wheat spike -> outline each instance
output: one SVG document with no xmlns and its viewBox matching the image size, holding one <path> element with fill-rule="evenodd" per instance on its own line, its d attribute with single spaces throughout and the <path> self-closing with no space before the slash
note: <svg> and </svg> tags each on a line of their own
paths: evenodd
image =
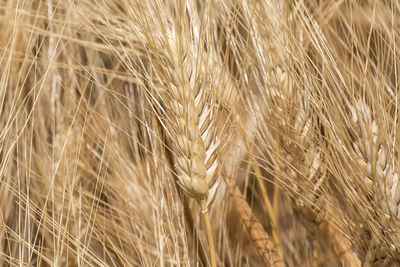
<svg viewBox="0 0 400 267">
<path fill-rule="evenodd" d="M 390 134 L 385 132 L 385 128 L 382 127 L 382 123 L 378 123 L 374 117 L 372 110 L 364 100 L 359 99 L 350 109 L 353 126 L 351 130 L 355 137 L 352 146 L 359 166 L 362 172 L 362 183 L 364 184 L 366 192 L 372 202 L 366 205 L 376 206 L 378 211 L 385 217 L 381 220 L 377 218 L 378 221 L 386 222 L 390 222 L 391 231 L 388 233 L 393 243 L 387 245 L 393 252 L 398 249 L 400 244 L 399 225 L 397 221 L 400 215 L 400 188 L 398 172 L 397 161 L 389 152 L 390 148 L 387 143 L 381 136 L 390 136 Z M 391 257 L 383 257 L 385 248 L 373 239 L 367 250 L 365 262 L 389 262 Z M 372 217 L 380 216 L 375 212 Z"/>
<path fill-rule="evenodd" d="M 201 10 L 192 3 L 182 1 L 170 10 L 171 14 L 167 10 L 159 23 L 164 19 L 168 22 L 168 16 L 176 12 L 179 16 L 179 20 L 170 25 L 166 23 L 162 25 L 161 38 L 155 41 L 152 36 L 148 36 L 148 57 L 159 80 L 154 82 L 151 98 L 158 115 L 167 133 L 175 167 L 178 183 L 187 195 L 195 199 L 200 203 L 202 214 L 204 215 L 211 254 L 211 262 L 214 267 L 216 261 L 214 252 L 208 209 L 214 198 L 220 179 L 220 155 L 230 138 L 227 128 L 229 117 L 221 103 L 229 101 L 233 91 L 233 85 L 225 67 L 220 63 L 216 50 L 211 43 L 204 43 L 208 39 L 213 40 L 214 37 L 208 34 L 214 23 L 200 20 L 212 17 L 212 10 L 209 3 Z M 201 12 L 206 12 L 203 18 Z M 162 45 L 157 45 L 158 40 Z M 149 76 L 147 80 L 153 80 Z"/>
<path fill-rule="evenodd" d="M 279 169 L 278 173 L 285 173 L 287 178 L 284 178 L 294 192 L 296 196 L 301 196 L 300 198 L 296 197 L 295 205 L 298 209 L 298 213 L 304 213 L 302 217 L 307 219 L 311 224 L 316 224 L 322 215 L 324 205 L 319 196 L 320 185 L 322 185 L 326 175 L 322 162 L 322 155 L 319 147 L 312 142 L 312 130 L 313 124 L 310 108 L 303 96 L 305 92 L 299 90 L 295 90 L 293 82 L 286 72 L 277 66 L 272 78 L 277 81 L 275 88 L 272 84 L 269 93 L 272 101 L 270 110 L 267 114 L 274 117 L 274 124 L 270 126 L 268 131 L 272 131 L 274 138 L 271 142 L 275 142 L 274 147 L 279 152 L 275 158 L 275 163 Z"/>
<path fill-rule="evenodd" d="M 357 156 L 358 162 L 364 174 L 363 181 L 367 186 L 372 195 L 373 190 L 379 190 L 378 199 L 387 216 L 400 216 L 400 193 L 398 172 L 396 170 L 396 161 L 389 158 L 388 152 L 389 148 L 378 138 L 380 130 L 375 119 L 373 119 L 370 108 L 362 100 L 358 100 L 356 105 L 351 107 L 352 119 L 353 125 L 357 133 L 357 137 L 353 144 L 354 150 Z M 376 182 L 377 188 L 374 188 Z"/>
<path fill-rule="evenodd" d="M 268 123 L 260 124 L 261 129 L 258 138 L 271 146 L 267 148 L 271 156 L 273 169 L 278 183 L 287 188 L 292 196 L 294 206 L 303 224 L 315 239 L 318 231 L 324 231 L 327 240 L 333 250 L 343 263 L 349 263 L 353 266 L 360 266 L 360 262 L 354 254 L 347 251 L 351 250 L 348 239 L 341 234 L 334 224 L 330 223 L 333 215 L 327 211 L 327 203 L 324 197 L 323 187 L 328 175 L 324 161 L 324 157 L 321 139 L 317 138 L 316 119 L 312 117 L 312 111 L 306 97 L 307 92 L 296 88 L 292 79 L 287 72 L 278 67 L 271 74 L 269 87 L 263 98 L 268 104 L 261 120 Z M 318 255 L 314 254 L 314 265 L 318 265 Z M 314 253 L 318 250 L 314 241 Z"/>
</svg>

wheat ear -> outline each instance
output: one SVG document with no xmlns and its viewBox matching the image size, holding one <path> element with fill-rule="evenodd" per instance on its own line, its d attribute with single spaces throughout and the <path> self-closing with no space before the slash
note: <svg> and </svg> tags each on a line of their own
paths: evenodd
<svg viewBox="0 0 400 267">
<path fill-rule="evenodd" d="M 291 80 L 287 73 L 277 66 L 271 77 L 271 81 L 275 81 L 275 83 L 271 83 L 265 97 L 267 99 L 269 108 L 263 113 L 265 124 L 260 124 L 262 134 L 260 137 L 271 145 L 269 149 L 274 156 L 273 159 L 276 170 L 275 171 L 279 176 L 284 184 L 288 184 L 295 195 L 300 196 L 293 199 L 297 211 L 305 221 L 307 228 L 312 228 L 322 215 L 318 213 L 323 212 L 323 207 L 324 203 L 320 201 L 320 187 L 323 183 L 326 175 L 322 162 L 322 154 L 317 144 L 312 141 L 313 129 L 313 122 L 310 116 L 310 109 L 303 96 L 304 92 L 295 89 Z"/>
<path fill-rule="evenodd" d="M 221 144 L 215 128 L 216 124 L 213 115 L 213 107 L 208 105 L 205 101 L 204 91 L 200 90 L 187 90 L 188 94 L 185 96 L 185 90 L 178 91 L 178 90 L 172 92 L 171 105 L 173 112 L 169 118 L 175 118 L 174 122 L 176 138 L 174 144 L 175 150 L 176 168 L 178 172 L 178 183 L 189 196 L 199 201 L 200 204 L 209 243 L 211 260 L 212 266 L 216 266 L 216 261 L 212 234 L 208 208 L 214 198 L 219 181 L 219 169 L 218 154 L 221 148 Z"/>
<path fill-rule="evenodd" d="M 353 144 L 353 148 L 358 157 L 356 157 L 364 175 L 362 179 L 371 193 L 374 189 L 374 182 L 376 182 L 378 186 L 377 190 L 379 190 L 378 199 L 387 217 L 391 215 L 398 216 L 400 215 L 400 199 L 399 180 L 399 175 L 395 169 L 396 165 L 396 160 L 392 161 L 389 157 L 388 150 L 389 148 L 378 138 L 379 130 L 376 120 L 372 117 L 370 108 L 363 101 L 359 100 L 356 105 L 351 107 L 353 125 L 357 133 L 357 137 Z"/>
<path fill-rule="evenodd" d="M 300 90 L 295 90 L 292 80 L 285 71 L 278 67 L 275 72 L 277 82 L 278 90 L 271 89 L 271 92 L 278 109 L 275 114 L 277 124 L 275 129 L 280 129 L 279 139 L 280 156 L 277 160 L 281 172 L 286 173 L 290 184 L 295 194 L 303 197 L 299 197 L 292 198 L 296 210 L 307 229 L 311 233 L 313 241 L 313 254 L 314 266 L 318 266 L 318 244 L 316 236 L 317 226 L 320 222 L 323 215 L 325 204 L 320 195 L 320 187 L 323 183 L 326 176 L 326 172 L 322 164 L 322 154 L 318 146 L 312 142 L 312 130 L 313 124 L 310 107 L 304 97 L 304 93 Z"/>
<path fill-rule="evenodd" d="M 367 103 L 363 100 L 359 99 L 355 105 L 350 106 L 353 127 L 350 130 L 355 137 L 352 144 L 355 157 L 362 172 L 362 182 L 370 200 L 374 201 L 377 205 L 377 210 L 382 211 L 383 219 L 377 218 L 378 214 L 374 211 L 372 215 L 378 221 L 386 222 L 390 221 L 389 229 L 393 229 L 384 233 L 388 235 L 388 239 L 391 240 L 387 247 L 393 254 L 399 248 L 400 242 L 400 232 L 398 220 L 400 213 L 400 185 L 396 157 L 389 153 L 390 148 L 386 142 L 391 134 L 386 132 L 387 130 L 378 123 L 374 117 L 371 109 Z M 377 262 L 381 259 L 385 262 L 392 260 L 385 256 L 382 259 L 382 255 L 388 254 L 374 244 L 368 244 L 366 260 L 364 261 Z M 380 136 L 385 136 L 385 140 Z"/>
<path fill-rule="evenodd" d="M 211 266 L 216 266 L 216 262 L 215 247 L 211 230 L 211 226 L 208 208 L 214 198 L 219 182 L 219 167 L 218 157 L 222 144 L 218 138 L 216 132 L 216 124 L 213 116 L 215 105 L 208 105 L 205 95 L 205 91 L 199 89 L 195 90 L 189 87 L 184 87 L 178 88 L 171 85 L 167 94 L 164 94 L 162 99 L 166 106 L 164 113 L 159 115 L 163 120 L 163 124 L 170 136 L 169 141 L 169 147 L 172 151 L 174 166 L 176 173 L 177 182 L 182 189 L 188 196 L 197 200 L 200 205 L 208 240 L 210 251 Z"/>
<path fill-rule="evenodd" d="M 178 184 L 186 194 L 199 202 L 209 245 L 211 266 L 216 266 L 216 257 L 215 248 L 208 209 L 214 198 L 219 183 L 220 159 L 222 151 L 230 138 L 226 127 L 229 116 L 225 116 L 224 110 L 220 103 L 220 99 L 229 96 L 232 88 L 228 73 L 227 68 L 220 60 L 217 50 L 214 46 L 217 42 L 212 41 L 216 38 L 212 33 L 213 21 L 213 5 L 207 2 L 204 6 L 196 6 L 193 2 L 177 1 L 176 5 L 165 6 L 165 10 L 159 12 L 159 6 L 147 3 L 159 15 L 154 17 L 161 30 L 150 35 L 151 29 L 143 32 L 147 41 L 146 48 L 154 76 L 145 70 L 146 83 L 150 84 L 149 97 L 167 134 L 168 146 L 173 157 L 174 169 Z M 151 22 L 143 22 L 144 26 Z M 176 20 L 170 21 L 173 16 Z"/>
<path fill-rule="evenodd" d="M 352 251 L 351 244 L 348 238 L 343 235 L 336 226 L 338 222 L 334 220 L 334 216 L 331 215 L 329 211 L 326 211 L 324 215 L 326 215 L 322 219 L 318 226 L 319 231 L 325 238 L 337 257 L 338 261 L 343 265 L 341 266 L 361 267 L 361 262 L 357 255 Z"/>
<path fill-rule="evenodd" d="M 318 265 L 318 261 L 316 235 L 318 230 L 324 230 L 326 239 L 334 252 L 345 262 L 349 263 L 353 266 L 360 266 L 360 262 L 352 252 L 347 239 L 339 233 L 332 223 L 331 214 L 325 214 L 326 204 L 322 194 L 322 187 L 328 174 L 323 159 L 323 153 L 319 143 L 315 142 L 317 138 L 313 138 L 315 123 L 311 117 L 310 107 L 305 98 L 306 92 L 295 89 L 292 79 L 285 71 L 277 67 L 270 77 L 272 82 L 264 98 L 268 101 L 269 110 L 263 113 L 264 117 L 263 121 L 267 121 L 270 123 L 260 124 L 262 134 L 260 138 L 270 145 L 268 149 L 271 153 L 277 179 L 284 186 L 289 186 L 291 192 L 296 197 L 292 198 L 294 206 L 303 224 L 313 236 L 314 265 Z M 338 245 L 336 241 L 343 245 Z"/>
</svg>

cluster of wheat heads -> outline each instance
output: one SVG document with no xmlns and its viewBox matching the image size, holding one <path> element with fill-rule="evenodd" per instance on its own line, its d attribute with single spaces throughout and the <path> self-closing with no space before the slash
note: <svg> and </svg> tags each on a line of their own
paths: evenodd
<svg viewBox="0 0 400 267">
<path fill-rule="evenodd" d="M 400 152 L 398 128 L 400 5 L 398 1 L 359 0 L 323 1 L 238 0 L 72 1 L 50 0 L 0 0 L 0 266 L 396 266 L 400 264 Z"/>
</svg>

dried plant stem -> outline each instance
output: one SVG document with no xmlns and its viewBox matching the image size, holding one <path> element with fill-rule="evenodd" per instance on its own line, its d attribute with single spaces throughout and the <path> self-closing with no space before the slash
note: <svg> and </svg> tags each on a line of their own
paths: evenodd
<svg viewBox="0 0 400 267">
<path fill-rule="evenodd" d="M 207 206 L 207 202 L 206 200 L 202 200 L 200 203 L 201 207 L 202 210 L 201 210 L 204 222 L 206 228 L 207 236 L 209 247 L 210 259 L 211 265 L 212 267 L 216 267 L 216 260 L 215 247 L 212 232 L 210 220 L 210 218 Z"/>
<path fill-rule="evenodd" d="M 194 238 L 196 244 L 196 250 L 202 267 L 203 266 L 207 266 L 207 258 L 204 246 L 201 241 L 197 230 L 194 226 L 194 223 L 191 211 L 189 205 L 188 200 L 185 195 L 181 192 L 184 208 L 184 211 L 185 221 L 187 225 L 189 231 L 192 235 Z M 178 184 L 176 184 L 176 187 L 181 191 L 181 190 Z"/>
<path fill-rule="evenodd" d="M 277 251 L 272 241 L 271 243 L 268 235 L 261 224 L 253 213 L 238 187 L 235 184 L 231 177 L 225 173 L 223 176 L 225 177 L 225 181 L 227 185 L 233 201 L 233 206 L 240 215 L 241 218 L 248 233 L 262 260 L 266 266 L 283 267 L 286 265 Z"/>
<path fill-rule="evenodd" d="M 313 245 L 313 261 L 314 267 L 318 267 L 318 239 L 316 235 L 314 233 L 312 237 Z"/>
<path fill-rule="evenodd" d="M 270 220 L 271 226 L 271 230 L 273 241 L 278 253 L 279 253 L 280 257 L 283 257 L 283 254 L 279 237 L 277 233 L 277 225 L 275 216 L 276 212 L 275 213 L 272 206 L 266 189 L 263 181 L 260 169 L 256 163 L 252 147 L 247 140 L 245 132 L 243 126 L 239 121 L 238 125 L 238 129 L 246 146 L 250 159 L 251 164 L 254 170 L 257 181 L 260 188 L 264 203 Z"/>
</svg>

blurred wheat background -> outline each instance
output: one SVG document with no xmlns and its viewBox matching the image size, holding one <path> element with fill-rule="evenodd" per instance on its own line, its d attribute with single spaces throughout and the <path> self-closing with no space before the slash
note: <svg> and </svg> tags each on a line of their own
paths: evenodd
<svg viewBox="0 0 400 267">
<path fill-rule="evenodd" d="M 0 0 L 0 266 L 400 266 L 400 137 L 399 132 L 400 2 L 396 0 L 286 0 L 154 0 Z"/>
</svg>

